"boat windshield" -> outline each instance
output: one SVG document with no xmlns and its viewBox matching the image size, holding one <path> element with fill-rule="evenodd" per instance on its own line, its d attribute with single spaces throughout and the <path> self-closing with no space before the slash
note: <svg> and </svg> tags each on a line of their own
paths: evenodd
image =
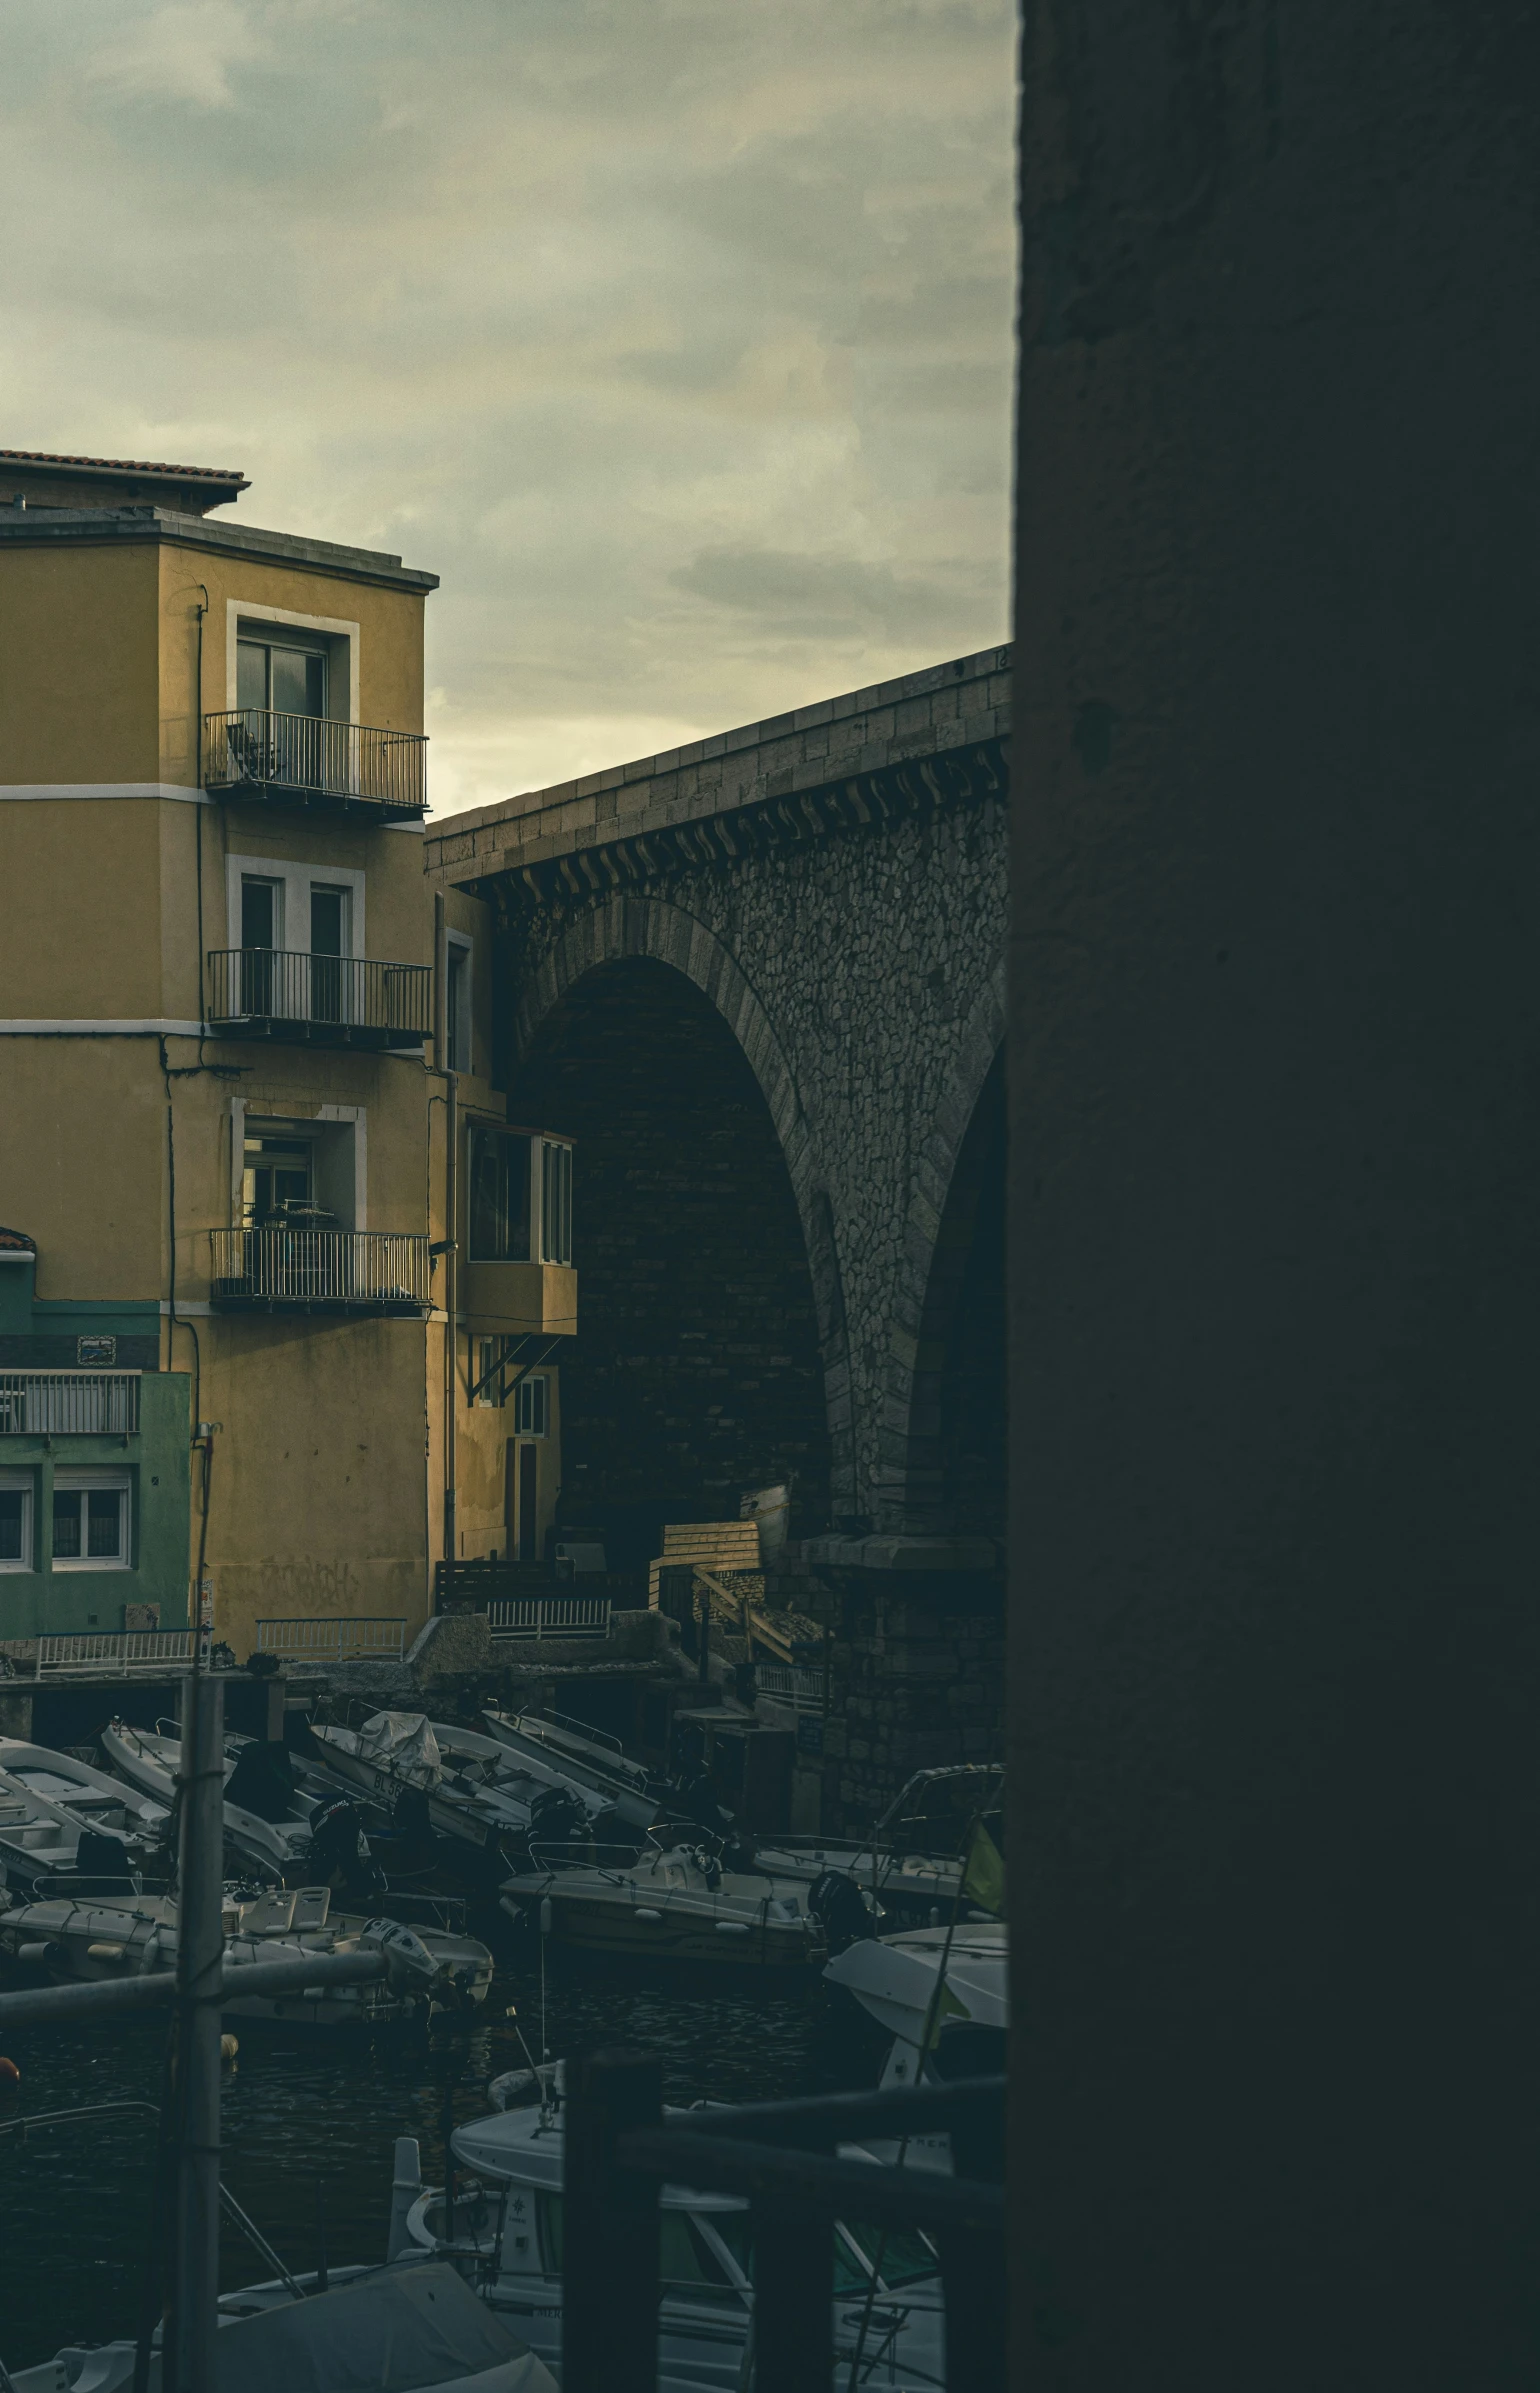
<svg viewBox="0 0 1540 2393">
<path fill-rule="evenodd" d="M 939 2274 L 939 2262 L 934 2248 L 921 2232 L 904 2226 L 885 2230 L 871 2225 L 842 2223 L 843 2231 L 835 2237 L 834 2268 L 836 2299 L 867 2291 L 874 2262 L 883 2286 L 890 2290 Z M 751 2221 L 748 2211 L 711 2213 L 710 2224 L 746 2275 L 753 2276 Z"/>
<path fill-rule="evenodd" d="M 883 2228 L 863 2223 L 842 2222 L 843 2236 L 837 2238 L 835 2263 L 837 2295 L 865 2289 L 869 2270 L 875 2270 L 885 2288 L 892 2290 L 939 2274 L 939 2262 L 933 2246 L 919 2230 L 908 2227 Z M 866 2266 L 860 2266 L 844 2242 L 844 2236 L 851 2239 Z"/>
<path fill-rule="evenodd" d="M 684 2211 L 667 2209 L 660 2212 L 659 2272 L 665 2296 L 696 2302 L 737 2304 L 741 2298 L 722 2262 L 692 2216 Z M 542 2191 L 536 2197 L 543 2269 L 548 2276 L 562 2275 L 563 2230 L 562 2197 Z M 748 2230 L 747 2214 L 712 2214 L 713 2227 L 733 2226 Z M 728 2237 L 728 2245 L 737 2257 L 737 2245 Z"/>
</svg>

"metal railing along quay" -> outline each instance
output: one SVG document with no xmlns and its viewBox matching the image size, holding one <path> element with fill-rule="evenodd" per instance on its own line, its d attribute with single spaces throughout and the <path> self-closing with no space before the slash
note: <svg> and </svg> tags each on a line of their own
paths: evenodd
<svg viewBox="0 0 1540 2393">
<path fill-rule="evenodd" d="M 562 1594 L 490 1599 L 486 1606 L 486 1615 L 493 1640 L 591 1637 L 604 1638 L 610 1633 L 611 1603 L 607 1595 Z"/>
<path fill-rule="evenodd" d="M 273 1228 L 218 1230 L 212 1232 L 211 1302 L 220 1309 L 354 1310 L 411 1314 L 427 1311 L 430 1301 L 431 1245 L 425 1234 L 363 1233 L 285 1226 Z"/>
<path fill-rule="evenodd" d="M 286 1658 L 342 1660 L 350 1659 L 400 1659 L 404 1651 L 406 1622 L 404 1618 L 296 1618 L 258 1619 L 256 1651 Z"/>
<path fill-rule="evenodd" d="M 135 1435 L 139 1430 L 141 1373 L 134 1371 L 65 1371 L 50 1372 L 0 1371 L 0 1435 Z"/>
<path fill-rule="evenodd" d="M 207 1019 L 229 1035 L 290 1035 L 321 1043 L 415 1046 L 431 1031 L 432 975 L 429 967 L 268 949 L 209 952 Z"/>
<path fill-rule="evenodd" d="M 820 1710 L 824 1704 L 825 1684 L 823 1673 L 784 1665 L 765 1663 L 756 1659 L 754 1666 L 754 1683 L 756 1691 L 792 1705 L 799 1710 Z"/>
<path fill-rule="evenodd" d="M 128 1677 L 138 1673 L 159 1673 L 190 1668 L 195 1658 L 199 1632 L 189 1629 L 40 1635 L 37 1641 L 37 1677 L 79 1675 Z"/>
<path fill-rule="evenodd" d="M 364 811 L 389 820 L 419 818 L 425 807 L 425 735 L 254 708 L 238 708 L 205 716 L 202 779 L 205 788 L 285 803 Z"/>
<path fill-rule="evenodd" d="M 1005 2381 L 1004 2077 L 697 2111 L 662 2119 L 660 2062 L 617 2052 L 598 2052 L 569 2065 L 565 2115 L 563 2341 L 563 2393 L 655 2393 L 660 2292 L 659 2189 L 662 2183 L 747 2198 L 753 2251 L 752 2382 L 756 2393 L 828 2393 L 834 2379 L 834 2222 L 855 2219 L 875 2231 L 917 2228 L 934 2243 L 945 2304 L 946 2386 L 950 2393 L 998 2393 Z M 928 2166 L 839 2157 L 840 2145 L 898 2142 L 944 2130 L 950 2134 L 955 2175 Z M 888 2381 L 869 2346 L 870 2382 Z"/>
</svg>

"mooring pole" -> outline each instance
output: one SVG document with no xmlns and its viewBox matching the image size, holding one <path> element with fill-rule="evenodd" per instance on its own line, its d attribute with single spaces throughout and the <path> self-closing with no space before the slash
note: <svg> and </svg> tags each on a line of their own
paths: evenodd
<svg viewBox="0 0 1540 2393">
<path fill-rule="evenodd" d="M 223 1688 L 218 1680 L 194 1671 L 186 1683 L 181 1758 L 177 1984 L 178 2014 L 176 2235 L 174 2281 L 174 2393 L 213 2393 L 218 2291 L 221 2007 L 223 1974 Z"/>
</svg>

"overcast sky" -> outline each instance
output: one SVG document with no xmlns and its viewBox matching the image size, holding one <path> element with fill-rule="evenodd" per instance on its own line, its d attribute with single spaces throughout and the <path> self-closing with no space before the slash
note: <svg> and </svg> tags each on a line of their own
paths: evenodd
<svg viewBox="0 0 1540 2393">
<path fill-rule="evenodd" d="M 0 445 L 243 467 L 254 483 L 235 512 L 254 523 L 391 549 L 443 577 L 427 615 L 434 808 L 480 804 L 997 641 L 1005 636 L 1012 277 L 1013 11 L 1009 0 L 82 0 L 0 0 Z"/>
</svg>

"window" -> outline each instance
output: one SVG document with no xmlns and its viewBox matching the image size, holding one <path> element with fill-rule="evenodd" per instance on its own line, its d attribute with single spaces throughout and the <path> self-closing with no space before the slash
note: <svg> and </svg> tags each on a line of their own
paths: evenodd
<svg viewBox="0 0 1540 2393">
<path fill-rule="evenodd" d="M 542 1143 L 542 1261 L 569 1265 L 572 1257 L 571 1230 L 571 1175 L 572 1155 L 571 1148 L 545 1139 Z"/>
<path fill-rule="evenodd" d="M 495 1384 L 491 1379 L 496 1359 L 497 1340 L 483 1337 L 476 1341 L 472 1386 L 479 1386 L 480 1392 L 474 1399 L 479 1406 L 495 1408 L 498 1401 Z"/>
<path fill-rule="evenodd" d="M 470 1256 L 471 1261 L 530 1261 L 531 1138 L 523 1134 L 508 1133 L 477 1125 L 471 1133 L 469 1210 Z"/>
<path fill-rule="evenodd" d="M 282 947 L 282 906 L 283 884 L 278 880 L 243 874 L 241 884 L 241 913 L 240 946 L 248 950 L 272 950 Z"/>
<path fill-rule="evenodd" d="M 237 639 L 237 706 L 321 720 L 327 713 L 327 653 L 318 639 L 313 644 L 299 634 L 281 635 L 265 641 L 246 632 Z"/>
<path fill-rule="evenodd" d="M 446 955 L 446 999 L 447 1069 L 468 1073 L 473 1071 L 473 1032 L 471 994 L 471 942 L 455 934 L 449 934 Z"/>
<path fill-rule="evenodd" d="M 33 1489 L 31 1473 L 0 1471 L 0 1571 L 30 1570 L 34 1567 L 32 1537 Z"/>
<path fill-rule="evenodd" d="M 256 1228 L 285 1223 L 295 1212 L 313 1212 L 314 1150 L 310 1140 L 291 1137 L 247 1137 L 244 1142 L 245 1158 L 242 1197 L 243 1227 Z"/>
<path fill-rule="evenodd" d="M 54 1480 L 52 1554 L 55 1569 L 94 1569 L 130 1567 L 128 1474 L 57 1471 Z"/>
<path fill-rule="evenodd" d="M 549 1412 L 549 1382 L 545 1375 L 530 1375 L 519 1381 L 515 1393 L 515 1431 L 517 1435 L 527 1437 L 544 1437 L 548 1434 Z"/>
<path fill-rule="evenodd" d="M 349 889 L 312 883 L 310 894 L 310 960 L 309 1019 L 318 1022 L 341 1022 L 345 1017 L 346 990 L 342 961 L 349 953 L 348 929 Z"/>
</svg>

